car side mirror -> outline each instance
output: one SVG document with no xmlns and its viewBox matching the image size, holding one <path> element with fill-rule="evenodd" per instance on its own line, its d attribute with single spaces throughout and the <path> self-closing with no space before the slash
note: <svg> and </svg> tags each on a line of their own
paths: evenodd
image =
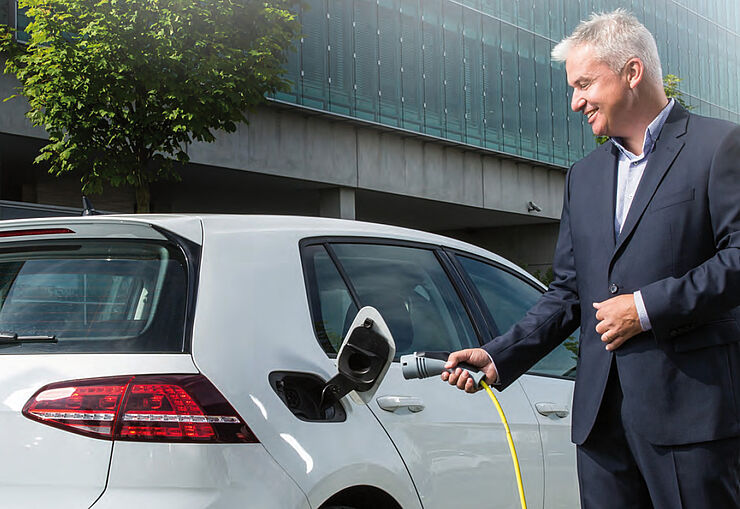
<svg viewBox="0 0 740 509">
<path fill-rule="evenodd" d="M 371 400 L 394 358 L 395 352 L 395 343 L 388 327 L 379 312 L 374 307 L 366 306 L 359 310 L 350 327 L 337 355 L 337 368 L 339 373 L 326 383 L 322 392 L 321 403 L 322 408 L 333 403 L 352 391 L 356 401 L 362 405 Z"/>
</svg>

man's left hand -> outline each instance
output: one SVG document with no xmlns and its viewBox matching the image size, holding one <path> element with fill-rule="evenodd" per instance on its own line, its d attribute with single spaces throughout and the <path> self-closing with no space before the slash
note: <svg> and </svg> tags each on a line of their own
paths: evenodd
<svg viewBox="0 0 740 509">
<path fill-rule="evenodd" d="M 606 350 L 612 351 L 618 348 L 628 340 L 642 331 L 633 295 L 631 293 L 614 297 L 599 303 L 593 303 L 594 308 L 597 310 L 596 317 L 599 321 L 596 327 L 596 331 L 601 335 L 601 339 L 606 345 Z"/>
</svg>

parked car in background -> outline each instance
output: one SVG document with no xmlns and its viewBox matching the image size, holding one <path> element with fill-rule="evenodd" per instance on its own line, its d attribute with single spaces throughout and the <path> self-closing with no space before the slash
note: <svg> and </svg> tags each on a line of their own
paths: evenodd
<svg viewBox="0 0 740 509">
<path fill-rule="evenodd" d="M 74 217 L 10 221 L 0 223 L 0 458 L 0 507 L 106 508 L 382 508 L 517 507 L 519 499 L 503 426 L 486 393 L 466 394 L 437 379 L 404 380 L 397 358 L 413 351 L 448 351 L 477 346 L 514 323 L 542 293 L 543 285 L 508 261 L 475 246 L 429 233 L 363 222 L 281 216 L 155 215 Z M 529 509 L 571 509 L 578 506 L 574 446 L 569 441 L 570 409 L 577 355 L 577 338 L 569 339 L 498 396 L 509 421 L 519 457 Z M 375 307 L 392 333 L 397 355 L 367 404 L 351 394 L 322 404 L 322 388 L 337 374 L 336 355 L 360 307 Z"/>
</svg>

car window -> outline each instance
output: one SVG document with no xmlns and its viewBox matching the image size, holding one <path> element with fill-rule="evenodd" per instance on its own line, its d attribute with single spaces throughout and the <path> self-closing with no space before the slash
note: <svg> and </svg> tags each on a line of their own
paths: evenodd
<svg viewBox="0 0 740 509">
<path fill-rule="evenodd" d="M 304 255 L 309 265 L 309 291 L 315 332 L 322 347 L 327 353 L 337 353 L 348 329 L 358 310 L 346 285 L 323 245 L 309 245 L 304 250 Z"/>
<path fill-rule="evenodd" d="M 357 295 L 360 307 L 368 305 L 377 308 L 389 327 L 396 344 L 396 356 L 417 351 L 451 351 L 478 345 L 478 340 L 469 317 L 447 274 L 432 250 L 420 248 L 392 245 L 335 243 L 330 246 Z M 319 271 L 315 269 L 317 294 L 313 297 L 316 301 L 313 307 L 324 308 L 323 303 L 332 298 L 324 296 L 332 287 L 336 290 L 336 270 Z M 327 323 L 333 321 L 332 330 L 337 330 L 341 313 L 323 311 L 319 321 Z M 341 329 L 345 333 L 356 313 L 358 308 L 345 306 L 346 310 Z M 336 300 L 346 299 L 350 292 L 345 288 Z M 316 267 L 317 251 L 314 251 L 312 266 Z"/>
<path fill-rule="evenodd" d="M 54 336 L 58 343 L 32 343 L 0 344 L 0 354 L 90 352 L 182 351 L 183 342 L 187 277 L 183 255 L 176 247 L 153 242 L 83 240 L 21 248 L 7 248 L 0 250 L 0 332 L 6 335 L 31 336 Z"/>
<path fill-rule="evenodd" d="M 458 255 L 457 258 L 464 271 L 480 296 L 488 312 L 493 332 L 499 334 L 504 333 L 523 317 L 542 295 L 542 290 L 519 277 L 503 269 L 476 259 Z M 578 332 L 577 331 L 531 368 L 529 373 L 553 376 L 574 377 L 577 362 Z"/>
<path fill-rule="evenodd" d="M 478 345 L 478 340 L 466 311 L 449 278 L 432 250 L 403 246 L 367 244 L 333 244 L 333 248 L 350 281 L 357 293 L 361 306 L 369 305 L 378 309 L 393 334 L 397 355 L 419 351 L 451 351 Z"/>
</svg>

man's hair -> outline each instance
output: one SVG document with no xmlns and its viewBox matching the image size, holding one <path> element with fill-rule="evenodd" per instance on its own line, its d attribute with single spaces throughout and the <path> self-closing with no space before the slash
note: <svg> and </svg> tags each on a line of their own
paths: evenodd
<svg viewBox="0 0 740 509">
<path fill-rule="evenodd" d="M 647 80 L 656 85 L 662 87 L 662 69 L 656 43 L 651 33 L 632 14 L 621 8 L 608 13 L 593 13 L 588 20 L 581 21 L 572 34 L 561 41 L 553 48 L 551 55 L 554 61 L 564 62 L 573 48 L 581 46 L 587 46 L 593 49 L 596 58 L 609 66 L 614 72 L 619 73 L 630 58 L 636 57 L 642 60 Z"/>
</svg>

